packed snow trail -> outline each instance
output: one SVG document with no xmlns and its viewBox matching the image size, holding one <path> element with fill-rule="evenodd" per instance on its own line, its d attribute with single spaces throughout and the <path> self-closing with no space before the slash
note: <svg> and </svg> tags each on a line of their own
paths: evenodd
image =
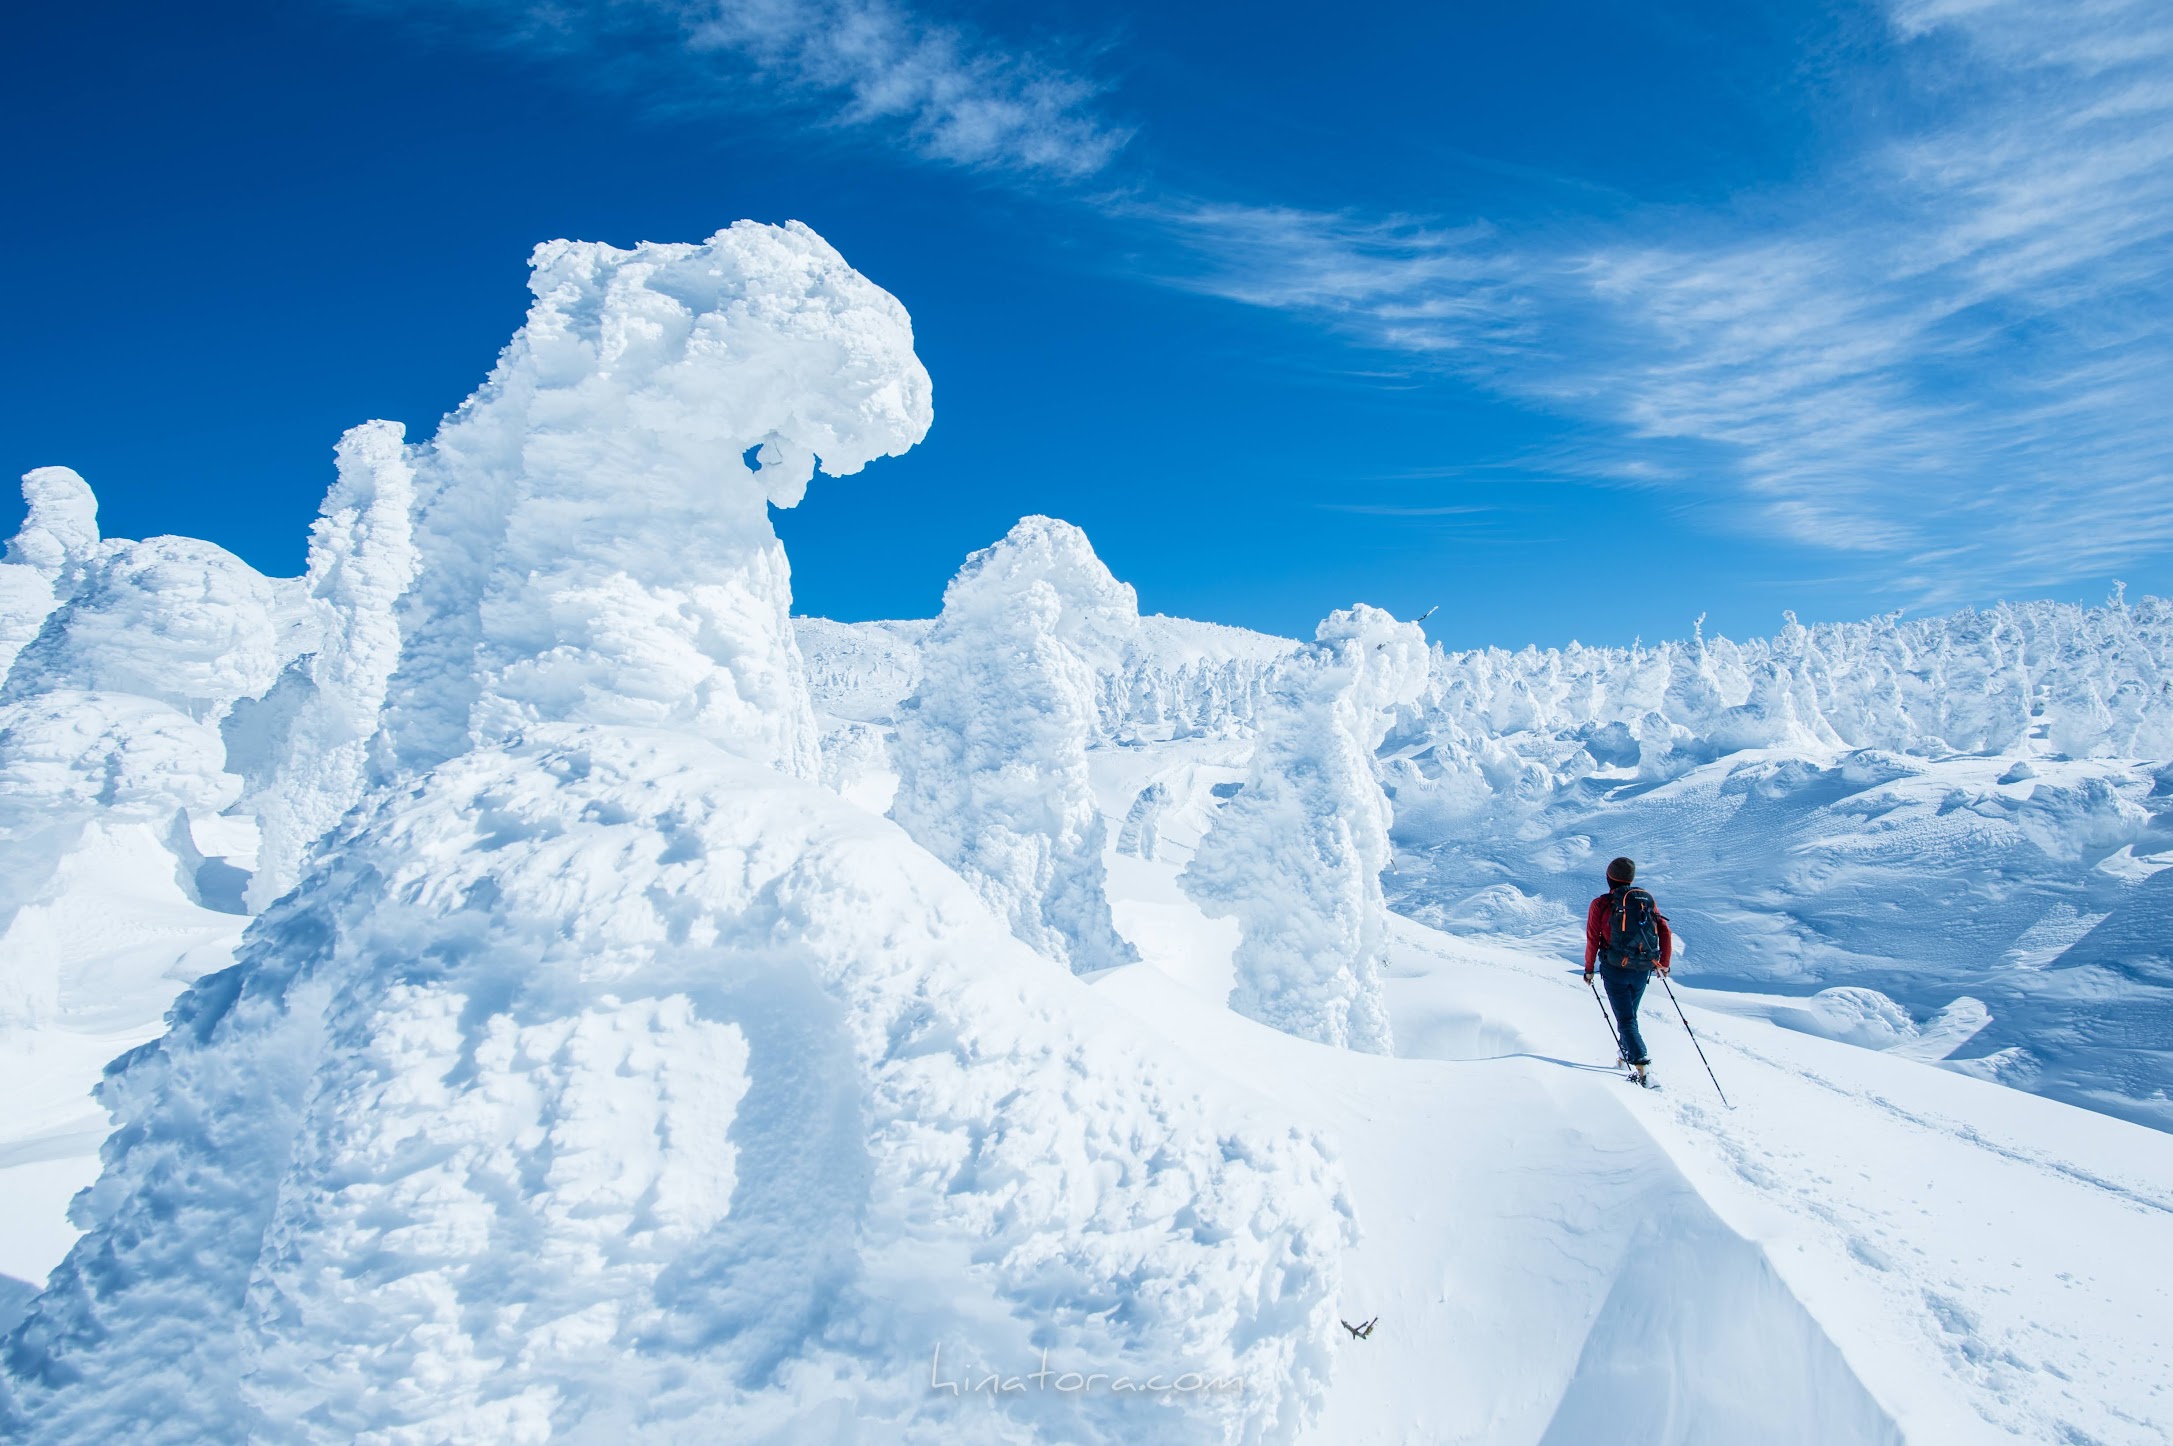
<svg viewBox="0 0 2173 1446">
<path fill-rule="evenodd" d="M 1832 1346 L 1756 1251 L 1721 1224 L 1617 1103 L 1582 1079 L 1530 1061 L 1493 1065 L 1368 1057 L 1313 1045 L 1301 1052 L 1144 967 L 1114 971 L 1099 986 L 1172 1040 L 1184 1039 L 1328 1140 L 1347 1179 L 1362 1236 L 1345 1257 L 1341 1315 L 1381 1322 L 1364 1342 L 1341 1337 L 1327 1411 L 1302 1440 L 1496 1443 L 1617 1439 L 1645 1442 L 1884 1442 L 1902 1439 Z"/>
</svg>

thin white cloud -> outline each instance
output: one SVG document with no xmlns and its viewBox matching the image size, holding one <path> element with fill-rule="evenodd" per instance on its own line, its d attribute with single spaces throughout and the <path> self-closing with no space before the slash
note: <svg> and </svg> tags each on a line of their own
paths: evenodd
<svg viewBox="0 0 2173 1446">
<path fill-rule="evenodd" d="M 1180 196 L 1139 188 L 1065 193 L 1127 229 L 1139 270 L 1161 283 L 1293 315 L 1408 361 L 1410 377 L 1447 371 L 1578 419 L 1548 466 L 1637 486 L 1696 486 L 1744 508 L 1749 525 L 1843 550 L 1938 601 L 2067 582 L 2173 549 L 2173 342 L 2162 322 L 2173 309 L 2173 11 L 2161 0 L 1890 0 L 1891 50 L 1919 81 L 1920 110 L 1940 117 L 1745 213 L 1647 212 L 1572 250 L 1483 225 Z M 1073 68 L 890 0 L 351 0 L 580 65 L 581 74 L 676 110 L 789 104 L 819 124 L 871 130 L 924 158 L 1024 179 L 1106 183 L 1128 134 L 1102 114 L 1100 87 Z"/>
<path fill-rule="evenodd" d="M 396 12 L 436 31 L 451 31 L 508 49 L 577 63 L 583 79 L 639 93 L 659 110 L 754 109 L 797 100 L 830 125 L 871 128 L 924 158 L 974 168 L 1071 180 L 1103 169 L 1128 138 L 1095 108 L 1102 87 L 1032 52 L 1010 48 L 967 26 L 934 20 L 892 0 L 428 0 L 352 0 L 364 8 Z"/>
<path fill-rule="evenodd" d="M 1182 259 L 1157 275 L 1165 283 L 1254 306 L 1304 313 L 1338 327 L 1367 343 L 1399 351 L 1434 353 L 1512 346 L 1517 336 L 1519 304 L 1503 284 L 1490 227 L 1440 228 L 1402 217 L 1370 219 L 1351 214 L 1196 200 L 1125 200 L 1104 202 L 1111 214 L 1156 229 Z"/>
<path fill-rule="evenodd" d="M 1520 249 L 1513 236 L 1266 208 L 1202 207 L 1173 219 L 1181 240 L 1214 257 L 1181 285 L 1306 316 L 1613 429 L 1619 442 L 1582 449 L 1584 466 L 1628 481 L 1671 472 L 1679 482 L 1716 486 L 1750 506 L 1756 525 L 1802 540 L 1875 556 L 1933 601 L 2056 584 L 2173 549 L 2173 341 L 2163 321 L 2173 313 L 2173 12 L 2157 0 L 2092 0 L 2054 7 L 2020 0 L 1909 0 L 1892 12 L 1897 51 L 1942 87 L 1939 125 L 1890 140 L 1792 197 L 1762 197 L 1757 218 L 1669 212 L 1571 254 Z"/>
<path fill-rule="evenodd" d="M 1910 4 L 1896 26 L 1920 48 L 1940 47 L 1956 93 L 1948 123 L 1862 159 L 1845 206 L 1821 190 L 1839 220 L 1809 212 L 1781 239 L 1722 236 L 1701 245 L 1600 249 L 1586 263 L 1594 294 L 1611 308 L 1612 343 L 1585 386 L 1626 386 L 1625 416 L 1641 435 L 1702 439 L 1729 448 L 1763 513 L 1797 538 L 1919 560 L 1941 595 L 2093 575 L 2173 545 L 2173 439 L 2164 399 L 2173 396 L 2173 341 L 2163 325 L 2173 298 L 2173 11 L 2132 1 L 2054 7 L 1989 0 L 1974 4 Z"/>
</svg>

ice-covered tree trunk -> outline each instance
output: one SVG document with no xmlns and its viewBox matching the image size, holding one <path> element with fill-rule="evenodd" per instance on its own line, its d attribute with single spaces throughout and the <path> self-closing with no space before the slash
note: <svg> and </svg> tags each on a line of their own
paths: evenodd
<svg viewBox="0 0 2173 1446">
<path fill-rule="evenodd" d="M 894 758 L 900 779 L 891 814 L 918 842 L 956 869 L 1033 949 L 1082 973 L 1131 961 L 1137 956 L 1115 930 L 1106 896 L 1103 819 L 1092 795 L 1086 755 L 1097 717 L 1099 679 L 1115 665 L 1139 619 L 1133 589 L 1111 577 L 1078 527 L 1037 515 L 1023 519 L 997 544 L 972 556 L 946 590 L 944 608 L 922 648 L 920 686 L 901 712 Z"/>
<path fill-rule="evenodd" d="M 1427 680 L 1427 649 L 1421 629 L 1364 605 L 1332 614 L 1319 625 L 1314 643 L 1285 662 L 1259 712 L 1257 740 L 1247 782 L 1221 810 L 1180 880 L 1190 896 L 1214 917 L 1234 917 L 1240 924 L 1231 1007 L 1286 1032 L 1332 1045 L 1384 1053 L 1392 1046 L 1379 978 L 1387 912 L 1379 877 L 1390 858 L 1391 807 L 1376 776 L 1374 758 L 1397 705 L 1415 700 Z"/>
<path fill-rule="evenodd" d="M 261 830 L 257 862 L 245 899 L 255 913 L 295 885 L 307 851 L 362 797 L 371 775 L 369 752 L 400 650 L 397 603 L 414 578 L 418 564 L 412 534 L 414 478 L 399 424 L 373 421 L 349 430 L 337 448 L 338 475 L 312 528 L 307 577 L 314 649 L 290 665 L 267 696 L 238 706 L 224 729 L 231 766 L 250 780 L 244 803 Z"/>
</svg>

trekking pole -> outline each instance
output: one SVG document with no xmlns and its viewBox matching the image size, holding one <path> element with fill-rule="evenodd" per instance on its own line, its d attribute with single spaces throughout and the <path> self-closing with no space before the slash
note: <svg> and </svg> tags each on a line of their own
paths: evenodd
<svg viewBox="0 0 2173 1446">
<path fill-rule="evenodd" d="M 1618 1054 L 1618 1065 L 1627 1065 L 1621 1052 L 1620 1035 L 1611 1016 L 1608 1012 L 1605 1004 L 1601 999 L 1590 975 L 1585 975 L 1585 981 L 1602 1013 L 1604 1021 L 1607 1025 L 1610 1035 L 1616 1041 Z"/>
<path fill-rule="evenodd" d="M 1673 993 L 1667 974 L 1663 973 L 1659 975 L 1684 1027 L 1708 1072 L 1709 1077 L 1715 1085 L 1716 1091 L 1726 1106 L 1732 1110 L 1732 1104 L 1727 1101 L 1724 1091 L 1719 1085 L 1711 1066 L 1690 1026 L 1677 998 Z"/>
</svg>

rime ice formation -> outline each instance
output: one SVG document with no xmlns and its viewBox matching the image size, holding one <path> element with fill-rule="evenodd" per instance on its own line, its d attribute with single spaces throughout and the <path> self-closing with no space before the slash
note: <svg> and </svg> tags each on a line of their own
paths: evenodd
<svg viewBox="0 0 2173 1446">
<path fill-rule="evenodd" d="M 55 588 L 70 565 L 86 559 L 99 543 L 95 497 L 80 475 L 62 466 L 33 469 L 21 478 L 26 517 L 0 563 L 0 683 L 4 681 L 19 650 L 33 639 L 59 599 Z"/>
<path fill-rule="evenodd" d="M 1120 657 L 1104 654 L 1089 659 L 1096 669 L 1094 743 L 1166 741 L 1194 737 L 1237 737 L 1249 732 L 1257 705 L 1278 662 L 1299 645 L 1289 640 L 1230 626 L 1148 614 L 1127 630 Z M 888 725 L 896 723 L 899 707 L 920 683 L 920 652 L 932 623 L 918 620 L 846 624 L 818 618 L 800 618 L 795 625 L 819 711 L 840 719 Z"/>
<path fill-rule="evenodd" d="M 1397 706 L 1411 703 L 1426 681 L 1427 647 L 1420 628 L 1364 605 L 1332 614 L 1319 625 L 1315 643 L 1283 664 L 1262 707 L 1257 742 L 1243 789 L 1223 807 L 1183 876 L 1184 888 L 1212 916 L 1237 918 L 1241 929 L 1231 1007 L 1291 1034 L 1338 1046 L 1386 1054 L 1391 1034 L 1381 995 L 1380 965 L 1387 914 L 1379 875 L 1390 859 L 1391 808 L 1374 773 L 1374 757 Z"/>
<path fill-rule="evenodd" d="M 206 1439 L 388 1433 L 458 1441 L 580 1436 L 802 1440 L 840 1408 L 912 1438 L 954 1439 L 964 1408 L 927 1392 L 919 1368 L 932 1341 L 985 1360 L 1055 1354 L 1145 1372 L 1165 1357 L 1274 1384 L 1162 1429 L 1170 1440 L 1242 1438 L 1291 1420 L 1322 1387 L 1326 1346 L 1315 1326 L 1339 1239 L 1325 1166 L 1307 1143 L 1232 1117 L 1063 977 L 1038 969 L 957 880 L 871 815 L 681 734 L 541 724 L 523 746 L 474 752 L 439 768 L 418 799 L 395 796 L 253 931 L 239 966 L 185 995 L 172 1032 L 106 1085 L 124 1145 L 82 1209 L 90 1230 L 13 1346 L 14 1377 L 40 1440 L 107 1438 L 123 1423 Z M 1079 1441 L 1137 1439 L 1119 1409 L 1045 1397 L 1011 1403 L 1010 1425 Z"/>
<path fill-rule="evenodd" d="M 1728 753 L 1768 747 L 1822 756 L 1867 749 L 1934 758 L 1959 753 L 2059 753 L 2074 757 L 2173 757 L 2173 603 L 2148 599 L 2093 609 L 2049 603 L 2015 605 L 1939 618 L 1803 626 L 1791 616 L 1778 637 L 1741 643 L 1704 637 L 1632 649 L 1489 649 L 1440 657 L 1426 693 L 1398 726 L 1396 742 L 1413 763 L 1397 779 L 1399 794 L 1433 794 L 1445 808 L 1491 808 L 1503 796 L 1543 794 L 1601 770 L 1626 769 L 1651 782 L 1672 778 Z"/>
<path fill-rule="evenodd" d="M 61 690 L 0 706 L 0 1027 L 50 1023 L 70 982 L 63 976 L 70 942 L 61 932 L 80 932 L 85 922 L 53 917 L 51 889 L 77 853 L 90 849 L 133 848 L 140 855 L 171 856 L 162 865 L 182 885 L 182 898 L 194 892 L 194 880 L 181 872 L 182 861 L 201 862 L 189 840 L 189 815 L 212 816 L 235 801 L 240 782 L 220 770 L 217 733 L 163 702 L 134 695 Z"/>
<path fill-rule="evenodd" d="M 99 976 L 133 975 L 142 965 L 96 961 L 88 935 L 125 936 L 110 899 L 62 898 L 97 859 L 127 858 L 165 874 L 159 884 L 130 892 L 164 922 L 136 921 L 152 935 L 197 936 L 206 929 L 196 905 L 237 910 L 229 865 L 209 859 L 195 837 L 240 794 L 240 780 L 229 774 L 217 724 L 237 702 L 265 690 L 291 644 L 276 585 L 216 545 L 171 536 L 135 542 L 98 538 L 95 498 L 80 477 L 64 468 L 44 468 L 24 478 L 28 516 L 0 571 L 46 584 L 45 603 L 29 588 L 37 632 L 16 654 L 0 688 L 0 964 L 0 1023 L 62 1025 L 63 1004 L 94 1010 Z"/>
<path fill-rule="evenodd" d="M 396 765 L 422 768 L 545 719 L 686 729 L 800 777 L 816 777 L 820 746 L 789 618 L 789 568 L 765 510 L 798 502 L 816 465 L 841 476 L 917 443 L 932 419 L 929 378 L 914 354 L 905 310 L 797 222 L 782 228 L 737 225 L 702 245 L 644 245 L 631 251 L 558 241 L 536 250 L 531 314 L 490 377 L 415 461 L 420 581 L 402 606 L 401 627 L 410 640 L 392 685 L 387 732 Z"/>
<path fill-rule="evenodd" d="M 217 722 L 237 700 L 265 692 L 283 664 L 281 629 L 274 615 L 279 601 L 271 582 L 225 549 L 192 538 L 164 537 L 138 542 L 108 542 L 71 571 L 69 593 L 45 620 L 39 635 L 18 653 L 0 698 L 10 702 L 53 690 L 70 688 L 130 693 L 157 698 L 201 720 Z"/>
<path fill-rule="evenodd" d="M 312 566 L 312 596 L 347 609 L 317 700 L 352 710 L 382 673 L 381 591 L 397 573 L 397 491 L 413 466 L 417 577 L 398 613 L 400 660 L 388 693 L 386 779 L 310 857 L 301 880 L 253 925 L 235 967 L 202 978 L 176 1005 L 166 1037 L 125 1057 L 102 1087 L 118 1126 L 76 1217 L 86 1232 L 4 1348 L 12 1424 L 28 1439 L 802 1440 L 860 1432 L 888 1439 L 1260 1440 L 1294 1433 L 1323 1399 L 1340 1255 L 1352 1221 L 1323 1149 L 1027 951 L 963 882 L 896 827 L 815 784 L 814 714 L 789 624 L 786 570 L 764 504 L 796 501 L 814 460 L 843 471 L 918 439 L 929 395 L 903 311 L 806 229 L 740 224 L 699 246 L 546 246 L 537 252 L 532 313 L 487 386 L 412 454 L 382 430 L 352 434 Z M 1141 1377 L 1183 1369 L 1243 1379 L 1242 1393 L 946 1396 L 923 1378 L 931 1345 L 986 1362 L 1070 1358 Z M 353 733 L 324 723 L 283 734 L 342 761 Z"/>
<path fill-rule="evenodd" d="M 21 491 L 26 507 L 25 520 L 5 551 L 6 564 L 29 567 L 51 580 L 58 577 L 69 565 L 86 559 L 100 542 L 95 496 L 83 478 L 67 467 L 39 467 L 21 478 Z"/>
<path fill-rule="evenodd" d="M 231 767 L 250 781 L 245 806 L 258 824 L 261 842 L 246 901 L 257 912 L 299 880 L 304 853 L 362 798 L 370 776 L 369 750 L 400 648 L 396 604 L 415 577 L 417 562 L 412 536 L 414 478 L 398 424 L 374 421 L 350 430 L 337 447 L 338 476 L 313 524 L 306 581 L 312 650 L 295 660 L 265 697 L 239 704 L 224 729 Z"/>
<path fill-rule="evenodd" d="M 891 815 L 919 842 L 958 871 L 1033 949 L 1082 973 L 1136 959 L 1114 928 L 1104 886 L 1104 827 L 1088 778 L 1087 751 L 1094 724 L 1097 676 L 1111 676 L 1138 621 L 1135 594 L 1111 576 L 1077 527 L 1038 515 L 1021 520 L 998 544 L 972 555 L 946 590 L 943 610 L 920 650 L 920 685 L 900 711 L 894 760 L 900 778 Z"/>
<path fill-rule="evenodd" d="M 1103 739 L 1126 742 L 1241 735 L 1249 731 L 1276 667 L 1298 644 L 1243 629 L 1157 615 L 1143 616 L 1117 678 L 1104 688 L 1099 731 Z"/>
</svg>

